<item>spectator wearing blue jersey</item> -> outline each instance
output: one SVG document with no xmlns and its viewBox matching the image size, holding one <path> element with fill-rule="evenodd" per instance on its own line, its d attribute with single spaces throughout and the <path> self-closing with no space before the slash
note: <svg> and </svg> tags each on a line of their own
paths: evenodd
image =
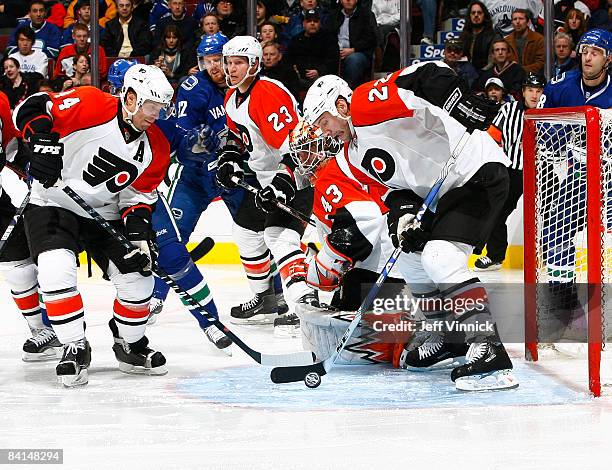
<svg viewBox="0 0 612 470">
<path fill-rule="evenodd" d="M 317 10 L 319 14 L 322 28 L 326 28 L 328 20 L 328 13 L 322 10 L 319 6 L 317 0 L 300 0 L 300 10 L 293 14 L 289 19 L 288 23 L 284 29 L 284 34 L 290 39 L 292 39 L 300 34 L 304 29 L 303 22 L 304 24 L 304 13 L 313 10 Z"/>
<path fill-rule="evenodd" d="M 61 30 L 56 26 L 46 21 L 46 16 L 45 3 L 41 0 L 33 0 L 30 2 L 29 15 L 29 19 L 24 19 L 20 20 L 11 35 L 9 40 L 7 48 L 9 55 L 17 50 L 15 33 L 21 28 L 25 26 L 29 27 L 35 32 L 35 38 L 34 49 L 40 50 L 50 58 L 54 58 L 58 56 L 62 35 Z"/>
</svg>

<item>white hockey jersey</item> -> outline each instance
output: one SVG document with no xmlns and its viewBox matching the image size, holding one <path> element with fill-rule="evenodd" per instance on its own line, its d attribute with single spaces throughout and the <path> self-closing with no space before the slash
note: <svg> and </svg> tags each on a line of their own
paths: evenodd
<svg viewBox="0 0 612 470">
<path fill-rule="evenodd" d="M 241 94 L 237 89 L 229 89 L 225 99 L 226 116 L 228 126 L 233 133 L 240 137 L 249 155 L 248 164 L 249 168 L 256 173 L 257 178 L 262 187 L 268 186 L 279 168 L 283 155 L 289 152 L 289 133 L 298 123 L 298 106 L 295 99 L 282 83 L 266 77 L 258 77 L 245 94 Z"/>
<path fill-rule="evenodd" d="M 121 210 L 140 204 L 152 205 L 157 199 L 156 188 L 164 178 L 169 162 L 170 147 L 166 138 L 158 127 L 154 125 L 134 138 L 119 124 L 119 99 L 92 87 L 79 87 L 66 92 L 54 94 L 40 93 L 31 96 L 17 107 L 14 114 L 15 125 L 27 134 L 28 127 L 34 128 L 36 120 L 51 120 L 53 132 L 59 132 L 60 140 L 64 145 L 63 168 L 61 174 L 61 182 L 55 187 L 46 189 L 36 181 L 32 185 L 31 203 L 39 205 L 63 207 L 83 217 L 89 216 L 61 190 L 62 183 L 68 185 L 107 220 L 119 219 Z"/>
<path fill-rule="evenodd" d="M 432 187 L 466 129 L 442 108 L 419 96 L 427 92 L 420 92 L 427 86 L 436 89 L 435 76 L 426 77 L 434 83 L 422 84 L 424 69 L 434 73 L 441 67 L 444 74 L 449 67 L 441 62 L 429 62 L 414 65 L 396 72 L 382 79 L 362 85 L 354 91 L 350 107 L 352 127 L 355 137 L 351 142 L 348 153 L 350 163 L 366 174 L 392 189 L 410 189 L 423 199 Z M 450 189 L 464 185 L 486 162 L 498 162 L 508 166 L 511 162 L 487 132 L 474 131 L 447 177 L 439 193 L 440 197 Z"/>
</svg>

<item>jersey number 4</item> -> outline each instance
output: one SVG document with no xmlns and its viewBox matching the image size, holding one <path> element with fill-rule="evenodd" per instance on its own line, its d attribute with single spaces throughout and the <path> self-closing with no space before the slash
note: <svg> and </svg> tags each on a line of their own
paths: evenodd
<svg viewBox="0 0 612 470">
<path fill-rule="evenodd" d="M 274 112 L 270 114 L 267 118 L 268 122 L 272 123 L 273 129 L 277 132 L 284 128 L 286 124 L 293 122 L 293 118 L 289 112 L 288 108 L 285 106 L 281 106 L 278 113 Z"/>
</svg>

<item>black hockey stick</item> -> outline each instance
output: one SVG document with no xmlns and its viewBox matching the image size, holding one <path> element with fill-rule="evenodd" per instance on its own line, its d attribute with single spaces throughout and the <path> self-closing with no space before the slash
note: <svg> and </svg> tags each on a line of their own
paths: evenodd
<svg viewBox="0 0 612 470">
<path fill-rule="evenodd" d="M 308 216 L 277 199 L 275 199 L 274 202 L 277 207 L 305 223 L 314 227 L 316 227 L 315 222 L 311 220 Z M 233 183 L 251 193 L 256 195 L 260 190 L 249 184 L 236 176 L 232 176 L 231 179 Z"/>
<path fill-rule="evenodd" d="M 315 355 L 309 351 L 303 351 L 285 354 L 280 354 L 274 355 L 261 353 L 252 349 L 230 330 L 218 319 L 211 316 L 204 310 L 202 305 L 188 293 L 179 287 L 173 279 L 156 263 L 155 263 L 152 269 L 154 273 L 171 287 L 179 296 L 183 300 L 188 304 L 190 308 L 195 310 L 203 316 L 212 321 L 215 326 L 222 331 L 239 347 L 259 364 L 271 366 L 286 365 L 284 366 L 311 363 L 316 359 Z M 131 251 L 135 248 L 126 237 L 106 221 L 100 214 L 69 186 L 63 186 L 63 191 L 76 203 L 111 236 L 124 246 L 124 248 Z"/>
<path fill-rule="evenodd" d="M 287 366 L 275 367 L 271 372 L 271 380 L 275 383 L 289 383 L 303 380 L 308 387 L 315 388 L 321 384 L 321 376 L 326 375 L 333 367 L 337 359 L 360 322 L 363 315 L 374 301 L 380 289 L 402 252 L 401 244 L 393 252 L 374 284 L 357 310 L 353 319 L 348 326 L 344 334 L 338 341 L 335 349 L 329 357 L 320 362 L 303 366 Z M 412 227 L 418 227 L 425 213 L 437 196 L 443 183 L 472 133 L 467 130 L 460 139 L 436 181 L 426 196 L 422 205 L 415 217 Z"/>
<path fill-rule="evenodd" d="M 23 200 L 21 204 L 15 213 L 4 232 L 0 240 L 0 258 L 5 250 L 4 249 L 9 238 L 14 229 L 22 215 L 30 199 L 31 190 L 29 190 Z"/>
<path fill-rule="evenodd" d="M 196 262 L 198 261 L 207 254 L 214 248 L 215 244 L 214 240 L 210 237 L 205 237 L 194 249 L 189 252 L 190 257 L 192 261 Z"/>
</svg>

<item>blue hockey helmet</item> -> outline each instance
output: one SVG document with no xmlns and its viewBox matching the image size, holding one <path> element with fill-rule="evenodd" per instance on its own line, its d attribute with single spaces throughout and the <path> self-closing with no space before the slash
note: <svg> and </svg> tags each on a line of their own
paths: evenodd
<svg viewBox="0 0 612 470">
<path fill-rule="evenodd" d="M 578 43 L 576 49 L 577 53 L 582 53 L 585 47 L 589 46 L 598 48 L 604 51 L 604 53 L 608 58 L 612 53 L 612 33 L 600 28 L 596 28 L 588 31 L 583 34 Z"/>
<path fill-rule="evenodd" d="M 110 86 L 110 93 L 115 96 L 118 96 L 121 89 L 123 85 L 125 75 L 128 69 L 132 66 L 138 64 L 138 61 L 134 59 L 118 59 L 109 67 L 107 78 L 109 82 Z"/>
<path fill-rule="evenodd" d="M 222 32 L 218 32 L 213 34 L 204 36 L 201 41 L 197 49 L 198 66 L 201 71 L 205 70 L 205 67 L 203 58 L 212 55 L 222 55 L 223 47 L 229 40 Z M 218 64 L 222 64 L 220 60 Z"/>
</svg>

